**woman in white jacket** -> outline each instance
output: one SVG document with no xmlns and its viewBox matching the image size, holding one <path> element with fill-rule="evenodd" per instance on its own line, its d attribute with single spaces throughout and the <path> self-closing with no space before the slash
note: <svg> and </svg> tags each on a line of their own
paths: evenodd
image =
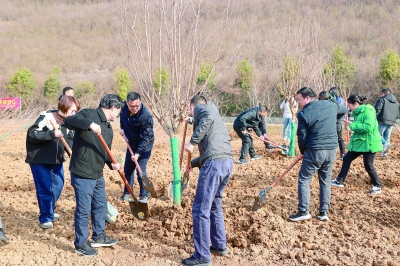
<svg viewBox="0 0 400 266">
<path fill-rule="evenodd" d="M 291 135 L 291 129 L 292 113 L 290 108 L 290 104 L 288 99 L 289 97 L 288 95 L 281 104 L 280 107 L 281 110 L 285 110 L 283 112 L 283 119 L 284 117 L 283 126 L 284 124 L 282 138 L 285 142 L 285 140 L 290 141 Z M 295 110 L 297 113 L 297 103 L 298 102 L 294 101 L 295 105 Z"/>
</svg>

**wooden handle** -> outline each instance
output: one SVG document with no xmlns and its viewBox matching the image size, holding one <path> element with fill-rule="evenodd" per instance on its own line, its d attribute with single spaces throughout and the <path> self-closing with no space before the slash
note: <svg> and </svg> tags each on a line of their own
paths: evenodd
<svg viewBox="0 0 400 266">
<path fill-rule="evenodd" d="M 193 155 L 189 152 L 188 151 L 187 158 L 186 171 L 191 170 L 191 155 Z"/>
<path fill-rule="evenodd" d="M 394 123 L 394 126 L 398 131 L 400 134 L 400 129 L 398 127 L 396 123 Z"/>
<path fill-rule="evenodd" d="M 185 141 L 186 135 L 187 130 L 188 120 L 186 120 L 185 123 L 183 136 L 181 149 L 180 158 L 180 169 L 182 168 L 182 164 L 183 156 Z"/>
<path fill-rule="evenodd" d="M 111 160 L 113 164 L 115 164 L 117 163 L 111 152 L 111 151 L 105 141 L 101 134 L 97 134 L 98 137 L 102 145 L 106 151 Z M 121 177 L 122 178 L 125 185 L 132 196 L 136 201 L 136 198 L 134 192 L 130 186 L 121 169 L 118 169 L 118 172 Z"/>
<path fill-rule="evenodd" d="M 68 145 L 68 144 L 63 136 L 60 137 L 60 138 L 64 146 L 64 147 L 69 155 L 71 156 L 72 155 L 72 151 Z M 55 131 L 56 130 L 58 129 L 56 122 L 52 119 L 51 118 L 50 122 L 52 125 Z"/>
<path fill-rule="evenodd" d="M 271 185 L 271 187 L 274 187 L 283 177 L 288 171 L 290 171 L 293 166 L 304 157 L 303 156 L 301 153 L 300 155 L 298 155 L 295 159 L 285 170 Z"/>
</svg>

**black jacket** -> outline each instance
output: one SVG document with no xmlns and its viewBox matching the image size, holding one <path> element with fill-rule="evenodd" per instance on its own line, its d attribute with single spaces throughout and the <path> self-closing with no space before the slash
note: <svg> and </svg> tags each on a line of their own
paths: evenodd
<svg viewBox="0 0 400 266">
<path fill-rule="evenodd" d="M 247 131 L 248 128 L 252 128 L 258 136 L 260 136 L 264 134 L 266 134 L 266 130 L 265 119 L 259 115 L 260 109 L 259 107 L 254 107 L 243 112 L 237 116 L 234 122 L 233 127 L 233 128 L 237 130 L 238 129 L 241 131 Z"/>
<path fill-rule="evenodd" d="M 60 164 L 65 161 L 64 154 L 65 149 L 63 144 L 59 137 L 55 137 L 53 128 L 49 120 L 55 120 L 53 113 L 57 113 L 57 110 L 50 110 L 48 111 L 43 111 L 35 122 L 32 126 L 28 128 L 27 132 L 26 141 L 26 146 L 27 154 L 25 162 L 27 163 L 40 164 Z M 63 125 L 61 125 L 61 130 L 67 141 L 67 142 L 72 143 L 72 142 L 68 137 L 73 132 L 69 130 Z"/>
<path fill-rule="evenodd" d="M 398 116 L 399 110 L 399 104 L 397 101 L 396 97 L 392 94 L 388 94 L 384 96 L 380 98 L 379 98 L 375 105 L 375 109 L 377 114 L 377 119 L 379 123 L 388 125 L 392 126 L 396 121 Z"/>
<path fill-rule="evenodd" d="M 152 116 L 146 108 L 142 102 L 140 109 L 138 113 L 130 116 L 130 112 L 128 108 L 126 102 L 121 110 L 120 117 L 120 126 L 128 140 L 134 152 L 140 155 L 144 152 L 152 149 L 154 143 L 153 120 Z"/>
<path fill-rule="evenodd" d="M 199 104 L 194 108 L 193 125 L 193 132 L 190 143 L 195 146 L 197 145 L 201 156 L 191 161 L 191 167 L 200 167 L 209 160 L 220 158 L 233 158 L 233 155 L 231 146 L 231 142 L 228 130 L 223 122 L 216 106 L 211 101 L 207 104 Z"/>
<path fill-rule="evenodd" d="M 113 136 L 113 131 L 111 125 L 107 120 L 105 114 L 101 108 L 95 109 L 84 109 L 72 116 L 66 117 L 64 124 L 70 129 L 75 130 L 72 149 L 72 154 L 69 169 L 71 172 L 82 177 L 90 179 L 97 179 L 103 176 L 103 170 L 105 162 L 112 169 L 111 164 L 111 160 L 96 134 L 89 129 L 90 124 L 93 122 L 101 126 L 102 135 L 108 147 L 111 149 L 111 147 Z"/>
<path fill-rule="evenodd" d="M 324 150 L 328 150 L 338 148 L 337 132 L 336 125 L 337 116 L 345 114 L 347 112 L 347 108 L 343 105 L 326 100 L 321 101 L 313 100 L 306 105 L 297 115 L 298 123 L 297 135 L 298 139 L 298 145 L 301 153 L 304 154 L 305 149 Z"/>
</svg>

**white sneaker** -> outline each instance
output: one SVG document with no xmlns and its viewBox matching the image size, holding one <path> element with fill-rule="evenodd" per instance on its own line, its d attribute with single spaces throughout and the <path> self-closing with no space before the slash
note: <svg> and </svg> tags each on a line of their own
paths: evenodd
<svg viewBox="0 0 400 266">
<path fill-rule="evenodd" d="M 381 156 L 383 156 L 387 155 L 387 153 L 389 149 L 391 146 L 389 143 L 387 143 L 383 145 L 383 152 L 382 150 Z"/>
<path fill-rule="evenodd" d="M 47 222 L 45 223 L 41 223 L 40 226 L 41 228 L 46 229 L 53 228 L 53 223 L 51 222 Z"/>
<path fill-rule="evenodd" d="M 372 187 L 371 191 L 370 189 L 370 194 L 376 195 L 377 194 L 381 194 L 382 190 L 381 187 L 373 186 Z"/>
<path fill-rule="evenodd" d="M 54 213 L 53 218 L 55 220 L 59 219 L 60 217 L 60 215 L 58 213 Z"/>
</svg>

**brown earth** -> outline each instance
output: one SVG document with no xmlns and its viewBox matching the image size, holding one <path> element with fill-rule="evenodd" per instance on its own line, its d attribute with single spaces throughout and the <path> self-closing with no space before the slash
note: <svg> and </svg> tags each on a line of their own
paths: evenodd
<svg viewBox="0 0 400 266">
<path fill-rule="evenodd" d="M 383 183 L 383 194 L 373 197 L 369 195 L 370 181 L 363 167 L 361 158 L 354 161 L 344 189 L 333 188 L 329 222 L 322 222 L 315 218 L 318 206 L 318 182 L 315 176 L 311 185 L 311 212 L 314 218 L 308 221 L 293 223 L 288 220 L 288 215 L 297 211 L 297 182 L 298 164 L 268 193 L 265 205 L 257 212 L 252 211 L 254 196 L 270 185 L 273 181 L 293 159 L 282 156 L 278 149 L 268 153 L 256 139 L 255 145 L 257 152 L 264 157 L 247 165 L 235 165 L 234 173 L 226 189 L 223 205 L 225 214 L 229 255 L 224 257 L 213 256 L 213 265 L 400 265 L 400 184 L 399 177 L 400 141 L 399 134 L 394 130 L 392 136 L 392 146 L 388 158 L 377 158 L 375 165 Z M 180 265 L 180 260 L 191 255 L 194 250 L 193 245 L 191 206 L 195 192 L 198 170 L 191 173 L 191 183 L 182 199 L 182 207 L 173 205 L 165 195 L 149 201 L 151 216 L 148 222 L 137 221 L 130 213 L 128 203 L 120 201 L 123 184 L 117 172 L 105 169 L 107 198 L 120 212 L 117 222 L 106 226 L 106 234 L 119 240 L 118 244 L 110 248 L 100 248 L 98 255 L 92 258 L 85 258 L 74 253 L 74 218 L 75 201 L 68 168 L 69 160 L 64 164 L 66 181 L 63 193 L 57 205 L 57 211 L 61 216 L 60 220 L 54 222 L 54 229 L 42 230 L 37 219 L 38 209 L 34 185 L 29 166 L 25 162 L 25 144 L 26 128 L 32 121 L 2 121 L 0 132 L 0 214 L 2 218 L 4 229 L 11 241 L 8 245 L 0 246 L 0 265 Z M 172 178 L 172 166 L 169 139 L 158 126 L 156 130 L 157 139 L 148 167 L 148 175 L 160 189 L 164 189 Z M 122 163 L 126 143 L 115 133 L 112 150 L 115 157 Z M 231 131 L 233 149 L 237 160 L 241 144 L 240 139 Z M 276 141 L 280 140 L 281 126 L 269 126 L 269 132 Z M 341 161 L 336 161 L 333 177 L 340 171 Z M 113 129 L 118 130 L 116 122 Z"/>
</svg>

